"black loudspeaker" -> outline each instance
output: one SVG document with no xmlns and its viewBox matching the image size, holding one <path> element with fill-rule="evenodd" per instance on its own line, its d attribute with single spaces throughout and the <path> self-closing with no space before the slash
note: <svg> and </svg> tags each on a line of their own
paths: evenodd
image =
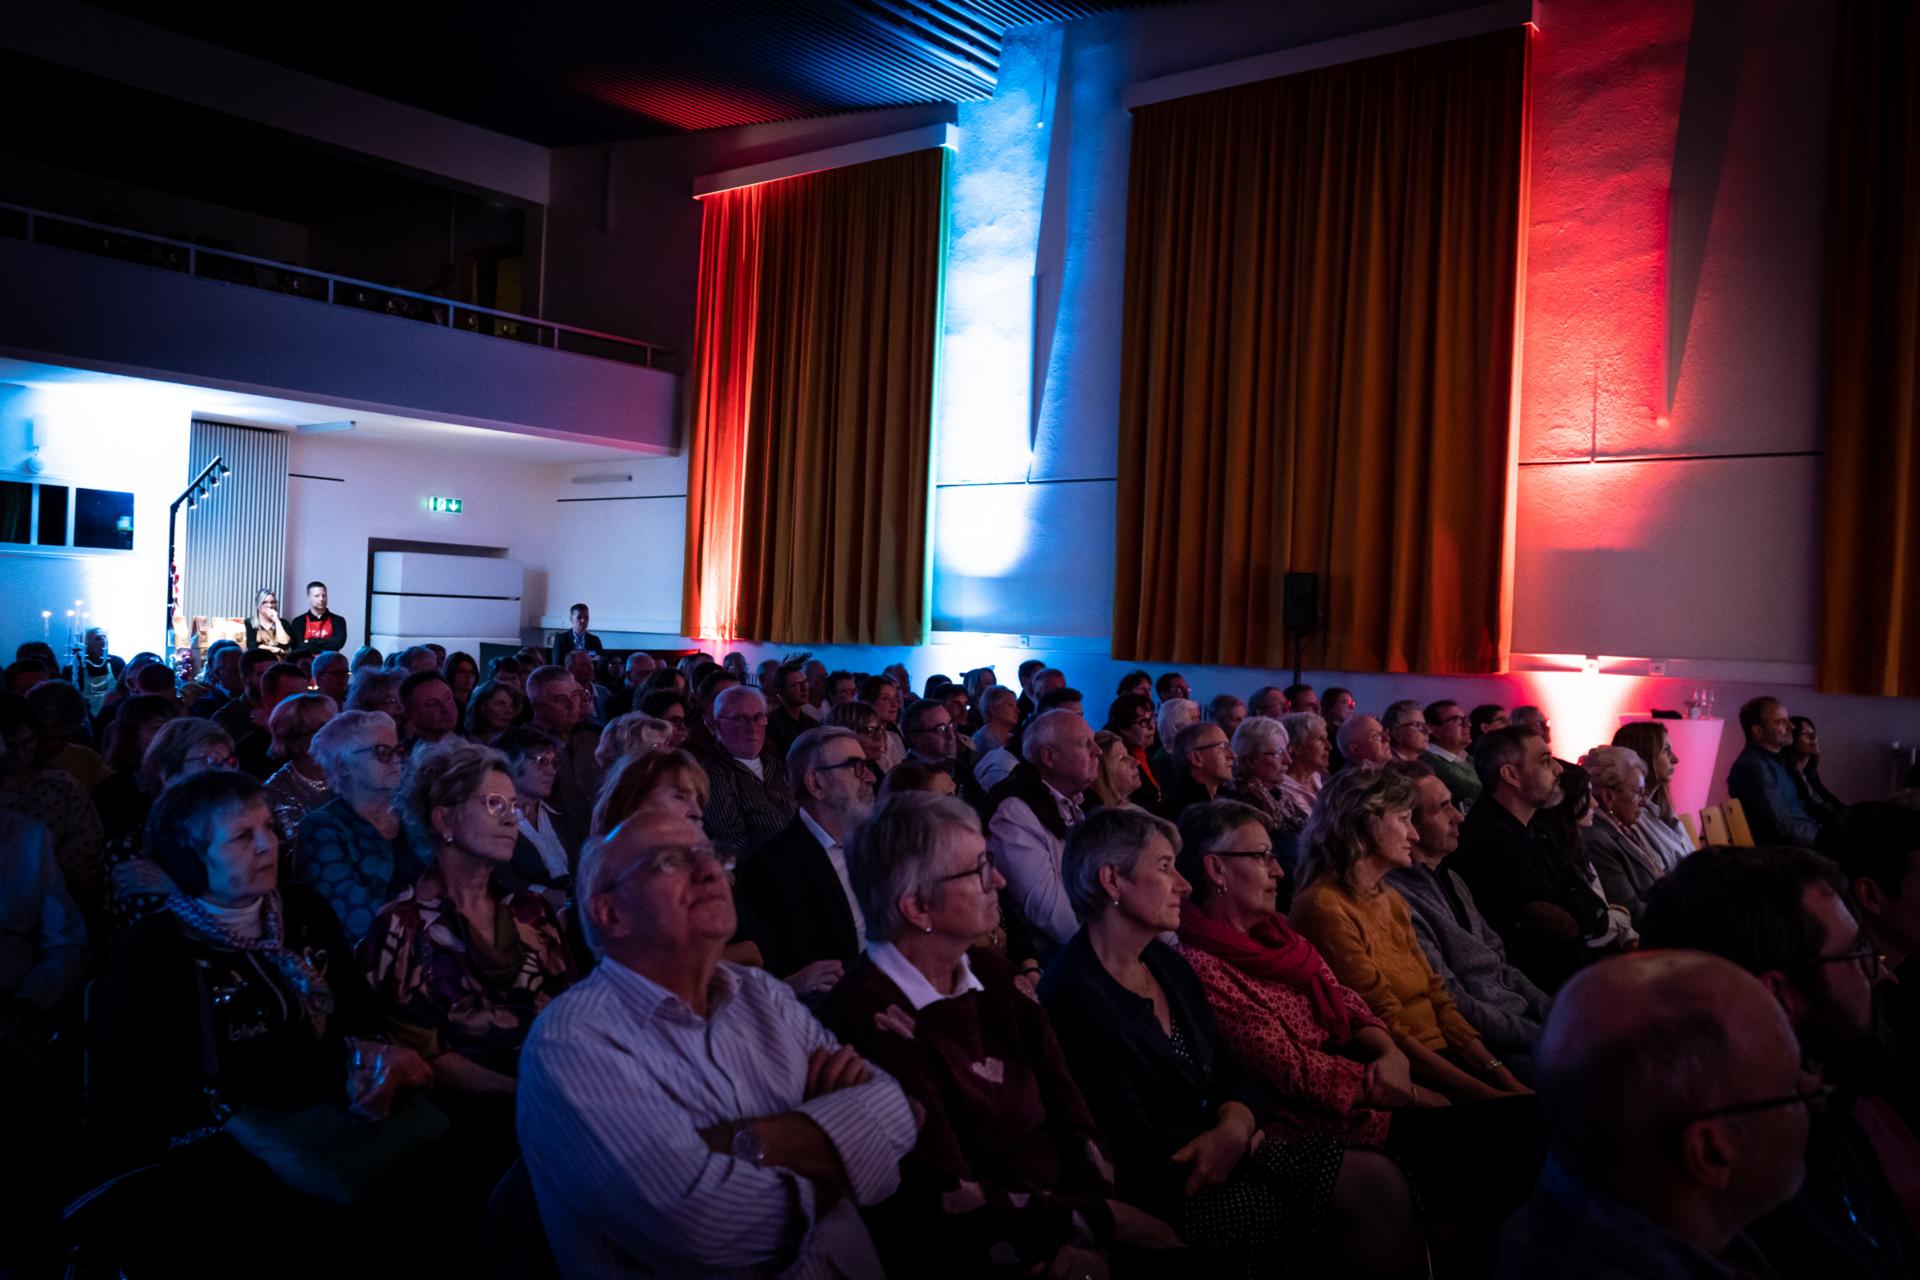
<svg viewBox="0 0 1920 1280">
<path fill-rule="evenodd" d="M 1290 572 L 1285 575 L 1283 591 L 1283 610 L 1284 626 L 1287 633 L 1297 636 L 1313 632 L 1318 626 L 1318 581 L 1316 572 Z"/>
</svg>

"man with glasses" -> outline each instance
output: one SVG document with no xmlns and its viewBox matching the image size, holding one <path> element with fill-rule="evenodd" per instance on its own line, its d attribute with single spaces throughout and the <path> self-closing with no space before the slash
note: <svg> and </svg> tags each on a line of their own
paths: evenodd
<svg viewBox="0 0 1920 1280">
<path fill-rule="evenodd" d="M 1335 768 L 1379 768 L 1393 757 L 1391 738 L 1379 719 L 1369 715 L 1357 714 L 1350 717 L 1337 731 L 1336 740 L 1340 756 L 1344 763 Z"/>
<path fill-rule="evenodd" d="M 1471 735 L 1468 717 L 1456 701 L 1442 699 L 1425 707 L 1424 719 L 1428 729 L 1428 744 L 1420 759 L 1432 768 L 1462 812 L 1468 811 L 1484 790 L 1467 754 L 1471 744 Z"/>
<path fill-rule="evenodd" d="M 1745 1229 L 1792 1198 L 1802 1182 L 1811 1116 L 1824 1090 L 1803 1074 L 1793 1029 L 1763 984 L 1724 958 L 1684 951 L 1640 954 L 1608 961 L 1578 975 L 1560 994 L 1541 1039 L 1537 1068 L 1541 1099 L 1552 1129 L 1552 1153 L 1530 1201 L 1505 1226 L 1501 1280 L 1573 1275 L 1592 1280 L 1701 1280 L 1705 1278 L 1860 1274 L 1838 1262 L 1812 1270 L 1788 1269 Z"/>
<path fill-rule="evenodd" d="M 1888 1180 L 1881 1152 L 1896 1169 L 1920 1159 L 1913 1137 L 1876 1093 L 1887 1062 L 1874 1030 L 1873 989 L 1888 976 L 1883 959 L 1847 905 L 1845 877 L 1833 863 L 1803 849 L 1717 847 L 1697 852 L 1653 887 L 1643 916 L 1643 944 L 1650 948 L 1689 948 L 1720 955 L 1757 977 L 1785 1012 L 1797 1036 L 1803 1064 L 1838 1092 L 1831 1103 L 1815 1110 L 1808 1146 L 1806 1183 L 1795 1197 L 1754 1225 L 1753 1236 L 1781 1276 L 1912 1277 L 1920 1260 L 1920 1246 Z M 1785 1092 L 1741 1063 L 1728 1076 L 1747 1098 L 1761 1099 Z"/>
<path fill-rule="evenodd" d="M 873 809 L 877 778 L 857 735 L 844 727 L 816 727 L 797 739 L 786 760 L 787 781 L 798 807 L 793 820 L 742 860 L 738 873 L 738 895 L 763 928 L 760 942 L 768 971 L 788 980 L 804 998 L 823 995 L 834 986 L 865 945 L 865 921 L 849 877 L 845 846 L 853 830 Z"/>
<path fill-rule="evenodd" d="M 799 737 L 818 726 L 818 722 L 808 712 L 809 685 L 803 664 L 789 662 L 778 667 L 770 678 L 768 739 L 776 753 L 784 760 Z"/>
<path fill-rule="evenodd" d="M 713 741 L 698 757 L 709 778 L 710 796 L 704 812 L 705 829 L 723 852 L 738 862 L 792 821 L 795 811 L 782 758 L 769 744 L 767 703 L 757 689 L 737 685 L 718 694 L 708 721 Z"/>
<path fill-rule="evenodd" d="M 559 771 L 561 740 L 531 726 L 517 726 L 504 731 L 492 745 L 507 758 L 516 793 L 519 817 L 519 835 L 511 862 L 512 873 L 525 884 L 565 889 L 571 886 L 584 830 L 550 804 Z"/>
<path fill-rule="evenodd" d="M 550 798 L 552 805 L 582 832 L 590 827 L 593 800 L 602 778 L 593 756 L 599 734 L 586 725 L 579 685 L 563 666 L 550 665 L 535 669 L 525 678 L 525 693 L 531 712 L 531 726 L 559 741 L 556 781 Z"/>
<path fill-rule="evenodd" d="M 1217 724 L 1203 719 L 1180 730 L 1172 744 L 1170 755 L 1181 767 L 1163 793 L 1161 813 L 1171 821 L 1178 821 L 1182 812 L 1190 805 L 1208 803 L 1217 798 L 1221 788 L 1232 781 L 1233 758 L 1227 733 Z"/>
<path fill-rule="evenodd" d="M 1730 768 L 1727 778 L 1728 795 L 1741 803 L 1756 842 L 1761 845 L 1792 845 L 1814 848 L 1821 828 L 1809 813 L 1800 795 L 1801 784 L 1782 753 L 1793 742 L 1795 731 L 1787 707 L 1777 699 L 1763 696 L 1746 702 L 1739 711 L 1739 722 L 1746 744 Z"/>
<path fill-rule="evenodd" d="M 581 924 L 600 965 L 542 1012 L 522 1052 L 517 1111 L 521 1146 L 548 1239 L 565 1276 L 757 1274 L 879 1276 L 882 1268 L 858 1209 L 888 1198 L 899 1185 L 898 1164 L 919 1138 L 913 1111 L 896 1083 L 836 1041 L 773 975 L 720 960 L 738 918 L 716 846 L 690 821 L 642 811 L 584 852 L 577 881 Z"/>
<path fill-rule="evenodd" d="M 1874 993 L 1878 1013 L 1893 1038 L 1895 1067 L 1888 1077 L 1887 1096 L 1912 1129 L 1920 1133 L 1920 960 L 1920 844 L 1920 810 L 1885 801 L 1854 804 L 1822 830 L 1821 851 L 1841 865 L 1866 934 L 1883 955 L 1895 981 L 1878 984 Z"/>
<path fill-rule="evenodd" d="M 1387 734 L 1390 759 L 1410 762 L 1419 760 L 1426 751 L 1430 740 L 1428 726 L 1420 704 L 1414 699 L 1395 701 L 1381 714 L 1380 721 Z"/>
<path fill-rule="evenodd" d="M 1024 921 L 1043 964 L 1080 928 L 1062 880 L 1061 866 L 1067 836 L 1084 818 L 1080 799 L 1098 775 L 1101 754 L 1085 717 L 1062 708 L 1039 713 L 1025 728 L 1022 740 L 1023 759 L 989 794 L 985 807 L 989 854 L 1007 882 L 1007 896 Z"/>
</svg>

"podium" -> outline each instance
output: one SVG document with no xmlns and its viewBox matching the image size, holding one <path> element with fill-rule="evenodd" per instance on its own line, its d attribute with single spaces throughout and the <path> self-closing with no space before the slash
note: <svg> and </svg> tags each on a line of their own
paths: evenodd
<svg viewBox="0 0 1920 1280">
<path fill-rule="evenodd" d="M 1708 797 L 1716 779 L 1721 776 L 1718 761 L 1726 721 L 1719 718 L 1696 720 L 1661 719 L 1656 721 L 1666 729 L 1679 763 L 1670 784 L 1670 796 L 1676 812 L 1696 814 L 1708 804 Z M 1649 713 L 1627 713 L 1618 717 L 1621 724 L 1654 719 Z"/>
</svg>

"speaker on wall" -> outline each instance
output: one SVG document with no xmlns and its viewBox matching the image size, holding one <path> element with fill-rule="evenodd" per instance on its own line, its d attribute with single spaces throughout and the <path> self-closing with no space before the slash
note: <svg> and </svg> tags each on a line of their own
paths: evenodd
<svg viewBox="0 0 1920 1280">
<path fill-rule="evenodd" d="M 1290 634 L 1297 636 L 1313 632 L 1318 626 L 1318 575 L 1311 572 L 1287 572 L 1284 577 L 1283 592 L 1283 617 L 1285 630 Z"/>
</svg>

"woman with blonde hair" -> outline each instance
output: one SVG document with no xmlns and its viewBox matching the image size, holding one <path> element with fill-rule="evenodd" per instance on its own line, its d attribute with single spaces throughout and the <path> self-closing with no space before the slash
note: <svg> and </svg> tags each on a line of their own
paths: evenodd
<svg viewBox="0 0 1920 1280">
<path fill-rule="evenodd" d="M 647 754 L 665 746 L 674 732 L 673 726 L 666 721 L 635 711 L 615 717 L 605 725 L 595 749 L 595 760 L 602 770 L 610 769 L 625 758 Z"/>
<path fill-rule="evenodd" d="M 247 651 L 262 650 L 284 660 L 291 647 L 291 639 L 279 614 L 277 594 L 271 587 L 262 587 L 257 592 L 251 616 L 244 621 Z"/>
<path fill-rule="evenodd" d="M 1138 760 L 1126 740 L 1113 731 L 1102 729 L 1093 735 L 1100 754 L 1100 767 L 1087 798 L 1097 802 L 1097 808 L 1121 807 L 1131 803 L 1130 797 L 1140 788 L 1141 778 Z"/>
</svg>

